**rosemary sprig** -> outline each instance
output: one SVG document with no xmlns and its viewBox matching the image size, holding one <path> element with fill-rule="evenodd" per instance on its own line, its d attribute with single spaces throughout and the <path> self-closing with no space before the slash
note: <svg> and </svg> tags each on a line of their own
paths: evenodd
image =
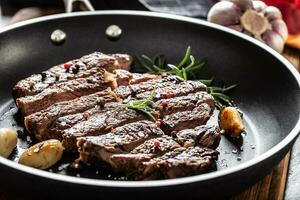
<svg viewBox="0 0 300 200">
<path fill-rule="evenodd" d="M 154 113 L 153 104 L 154 106 L 153 98 L 155 94 L 155 90 L 153 90 L 149 96 L 145 99 L 141 100 L 133 101 L 123 105 L 124 107 L 125 108 L 132 109 L 142 113 L 146 115 L 155 122 L 156 118 L 153 113 Z"/>
<path fill-rule="evenodd" d="M 190 57 L 191 55 L 191 48 L 189 45 L 187 49 L 184 57 L 181 61 L 177 66 L 179 69 L 185 64 Z"/>
<path fill-rule="evenodd" d="M 224 87 L 216 87 L 212 86 L 208 87 L 208 93 L 212 95 L 214 98 L 216 103 L 216 107 L 220 109 L 225 105 L 229 106 L 233 105 L 232 104 L 231 98 L 227 95 L 224 94 L 224 93 L 229 91 L 238 86 L 236 85 L 231 85 L 227 87 L 223 86 Z"/>
<path fill-rule="evenodd" d="M 212 83 L 214 79 L 215 78 L 210 78 L 212 79 L 203 79 L 199 81 L 207 86 L 210 86 Z"/>
<path fill-rule="evenodd" d="M 136 56 L 138 64 L 143 68 L 145 68 L 147 72 L 155 74 L 161 74 L 167 71 L 165 69 L 165 59 L 164 55 L 158 55 L 156 56 L 152 59 L 149 57 L 145 55 L 140 55 L 142 56 Z"/>
<path fill-rule="evenodd" d="M 166 64 L 166 59 L 164 55 L 160 55 L 156 56 L 152 59 L 146 55 L 136 56 L 140 67 L 144 68 L 147 72 L 155 74 L 165 74 L 165 73 L 177 75 L 185 80 L 189 80 L 191 77 L 196 78 L 196 74 L 198 74 L 205 64 L 205 59 L 197 60 L 195 58 L 192 54 L 192 51 L 190 45 L 186 50 L 185 54 L 181 61 L 177 65 L 171 64 Z M 226 105 L 227 106 L 232 105 L 230 97 L 224 94 L 236 87 L 238 85 L 231 85 L 227 87 L 223 86 L 224 87 L 211 86 L 214 80 L 213 78 L 206 80 L 201 80 L 199 81 L 208 86 L 208 93 L 214 97 L 216 104 L 217 108 L 221 109 L 220 108 Z"/>
<path fill-rule="evenodd" d="M 167 65 L 170 69 L 171 70 L 166 72 L 173 74 L 183 78 L 184 80 L 188 80 L 188 77 L 193 76 L 194 76 L 195 72 L 200 71 L 202 67 L 203 67 L 205 63 L 204 59 L 197 61 L 191 54 L 191 49 L 190 45 L 187 49 L 184 57 L 178 65 L 169 64 Z M 190 62 L 188 65 L 188 60 L 190 60 Z"/>
</svg>

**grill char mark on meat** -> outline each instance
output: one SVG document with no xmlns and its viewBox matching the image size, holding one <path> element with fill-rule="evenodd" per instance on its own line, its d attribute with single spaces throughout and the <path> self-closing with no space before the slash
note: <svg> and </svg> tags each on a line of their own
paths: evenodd
<svg viewBox="0 0 300 200">
<path fill-rule="evenodd" d="M 54 121 L 53 122 L 43 134 L 47 137 L 47 139 L 55 138 L 61 140 L 63 140 L 63 135 L 65 132 L 65 130 L 70 129 L 77 124 L 87 120 L 85 117 L 86 113 L 88 116 L 88 118 L 96 114 L 103 115 L 108 115 L 109 113 L 114 111 L 114 109 L 120 108 L 121 103 L 115 102 L 113 103 L 106 103 L 104 107 L 102 106 L 97 106 L 82 113 L 78 113 L 61 117 L 60 117 Z M 75 151 L 75 147 L 72 142 L 68 141 L 73 139 L 71 138 L 73 137 L 67 137 L 68 142 L 66 142 L 65 140 L 67 148 L 65 149 L 70 150 L 71 146 L 73 147 L 73 151 Z M 101 131 L 107 132 L 110 129 L 101 129 Z"/>
<path fill-rule="evenodd" d="M 155 107 L 157 107 L 163 114 L 167 114 L 181 112 L 185 111 L 192 110 L 199 105 L 204 103 L 208 104 L 211 108 L 213 110 L 215 106 L 214 104 L 214 100 L 212 96 L 206 92 L 202 91 L 194 93 L 189 93 L 188 92 L 186 96 L 179 96 L 167 99 L 161 99 L 155 102 Z M 162 108 L 163 103 L 164 105 L 165 103 L 166 107 L 167 108 Z M 162 95 L 159 96 L 162 97 Z"/>
<path fill-rule="evenodd" d="M 101 113 L 97 113 L 96 115 L 92 115 L 89 119 L 78 123 L 74 126 L 68 129 L 63 132 L 63 144 L 66 150 L 68 151 L 76 149 L 76 138 L 86 136 L 101 135 L 107 133 L 114 128 L 124 125 L 128 123 L 136 122 L 142 120 L 148 120 L 147 116 L 138 113 L 134 110 L 130 109 L 124 109 L 120 107 L 114 110 Z"/>
<path fill-rule="evenodd" d="M 192 129 L 184 130 L 177 133 L 174 138 L 169 136 L 164 135 L 163 137 L 160 137 L 149 140 L 137 147 L 129 153 L 125 154 L 116 154 L 112 155 L 110 159 L 111 166 L 117 171 L 121 171 L 125 172 L 128 176 L 133 176 L 135 175 L 130 173 L 135 169 L 139 168 L 143 162 L 148 161 L 153 158 L 161 156 L 166 153 L 174 150 L 181 147 L 187 148 L 197 146 L 204 148 L 216 149 L 220 141 L 220 130 L 218 127 L 209 125 L 203 125 Z"/>
<path fill-rule="evenodd" d="M 197 93 L 187 95 L 189 96 L 184 96 L 176 97 L 168 99 L 163 99 L 156 102 L 154 106 L 156 108 L 165 114 L 169 114 L 172 112 L 179 112 L 189 110 L 191 110 L 201 103 L 206 103 L 210 105 L 213 109 L 214 104 L 213 97 L 205 92 L 199 92 Z M 82 121 L 82 113 L 75 113 L 77 114 L 61 117 L 54 123 L 53 123 L 51 128 L 47 130 L 53 133 L 56 133 L 56 135 L 62 134 L 65 129 L 70 128 L 74 125 Z M 101 107 L 95 107 L 87 111 L 90 115 L 92 118 L 94 114 L 103 113 L 99 116 L 105 116 L 102 111 L 111 110 L 121 106 L 121 104 L 106 104 L 103 110 Z M 171 109 L 165 109 L 161 107 L 162 102 L 171 103 L 175 104 L 174 105 Z M 45 133 L 46 136 L 49 133 Z"/>
<path fill-rule="evenodd" d="M 202 148 L 197 146 L 195 147 L 187 147 L 189 148 L 180 147 L 173 150 L 167 152 L 161 156 L 155 157 L 154 158 L 154 154 L 145 154 L 141 153 L 135 154 L 115 154 L 110 157 L 110 161 L 115 171 L 123 171 L 129 178 L 137 180 L 148 180 L 153 179 L 174 178 L 204 173 L 213 169 L 215 165 L 215 161 L 218 156 L 218 152 L 215 150 L 207 148 Z"/>
<path fill-rule="evenodd" d="M 103 143 L 99 146 L 99 142 L 94 142 L 102 139 L 99 138 L 106 138 L 106 135 L 89 137 L 89 142 L 87 143 L 85 138 L 79 138 L 77 144 L 79 148 L 80 156 L 81 160 L 85 162 L 92 162 L 97 158 L 109 163 L 114 170 L 124 172 L 129 177 L 135 179 L 143 179 L 172 178 L 185 175 L 187 169 L 189 173 L 186 175 L 192 175 L 196 173 L 201 173 L 211 169 L 218 154 L 218 152 L 212 149 L 206 148 L 219 142 L 219 129 L 208 125 L 204 125 L 188 131 L 201 132 L 201 134 L 182 133 L 182 131 L 177 134 L 180 138 L 175 138 L 165 135 L 156 137 L 148 140 L 131 150 L 134 145 L 124 150 L 115 151 L 115 147 L 112 152 L 108 154 L 106 151 L 103 157 L 103 150 L 100 154 L 98 149 L 104 147 Z M 161 171 L 161 166 L 169 166 L 171 171 L 167 173 L 165 170 Z M 189 139 L 189 144 L 181 148 L 181 144 Z M 189 156 L 193 156 L 191 162 L 182 162 L 189 159 Z M 210 135 L 216 135 L 216 137 L 207 137 L 208 131 Z M 108 141 L 107 144 L 106 149 L 110 149 L 110 144 Z M 189 168 L 193 168 L 195 171 L 190 172 Z M 204 128 L 209 128 L 205 133 Z M 211 142 L 207 142 L 208 139 L 212 140 Z M 181 171 L 183 166 L 184 172 Z M 195 140 L 192 143 L 191 140 Z M 195 151 L 191 149 L 197 149 Z"/>
<path fill-rule="evenodd" d="M 115 101 L 119 101 L 119 97 L 116 96 L 114 92 L 109 89 L 102 91 L 98 92 L 88 95 L 77 98 L 69 101 L 65 101 L 56 103 L 45 109 L 25 117 L 25 125 L 28 131 L 36 135 L 36 137 L 40 140 L 55 138 L 57 139 L 61 138 L 61 133 L 60 128 L 69 128 L 73 125 L 82 120 L 82 113 L 87 110 L 90 115 L 100 112 L 104 110 L 111 110 L 116 107 L 116 104 L 107 104 L 109 102 Z M 130 81 L 138 82 L 143 80 L 146 81 L 150 79 L 156 79 L 160 77 L 156 75 L 144 74 L 136 76 L 136 74 L 123 70 L 115 70 L 116 75 L 116 79 L 119 85 L 128 85 Z M 103 109 L 102 106 L 98 106 L 98 97 L 102 97 L 102 98 L 106 104 L 105 105 Z M 61 119 L 49 129 L 49 125 L 51 125 L 57 118 Z M 61 126 L 60 122 L 66 125 Z"/>
<path fill-rule="evenodd" d="M 13 95 L 15 99 L 21 97 L 35 95 L 41 92 L 52 85 L 74 79 L 87 77 L 95 73 L 100 69 L 103 68 L 112 73 L 116 69 L 122 69 L 129 70 L 130 66 L 132 62 L 132 57 L 126 54 L 118 54 L 106 55 L 100 52 L 96 52 L 85 56 L 81 58 L 66 62 L 72 66 L 67 71 L 63 64 L 58 65 L 53 67 L 48 70 L 43 72 L 40 74 L 35 74 L 27 78 L 20 81 L 14 86 L 13 91 Z"/>
<path fill-rule="evenodd" d="M 81 96 L 87 95 L 103 90 L 107 89 L 109 87 L 113 87 L 113 83 L 106 80 L 106 75 L 105 70 L 101 70 L 103 71 L 92 76 L 93 77 L 75 79 L 70 81 L 57 84 L 50 87 L 46 89 L 37 95 L 18 98 L 16 102 L 17 105 L 21 110 L 25 116 L 39 111 L 45 109 L 55 103 L 71 100 L 77 98 Z"/>
<path fill-rule="evenodd" d="M 142 144 L 138 146 L 129 153 L 119 154 L 115 154 L 113 155 L 109 158 L 110 162 L 109 162 L 112 167 L 115 171 L 120 171 L 124 172 L 131 177 L 130 173 L 134 170 L 131 169 L 135 169 L 139 167 L 144 161 L 148 161 L 152 158 L 161 156 L 166 153 L 174 150 L 181 147 L 176 141 L 174 141 L 172 137 L 165 135 L 161 136 L 163 137 L 159 137 L 151 139 L 146 141 Z"/>
<path fill-rule="evenodd" d="M 114 92 L 121 98 L 125 99 L 126 98 L 130 96 L 134 96 L 141 93 L 154 90 L 155 89 L 165 87 L 172 85 L 174 85 L 185 81 L 177 76 L 165 76 L 160 79 L 148 80 L 150 81 L 143 82 L 139 84 L 135 84 L 126 86 L 123 86 L 116 88 Z"/>
<path fill-rule="evenodd" d="M 213 149 L 216 149 L 219 145 L 221 138 L 221 134 L 220 130 L 218 126 L 210 125 L 202 125 L 192 129 L 185 129 L 178 132 L 174 134 L 175 140 L 180 144 L 185 147 L 196 146 L 205 147 Z"/>
<path fill-rule="evenodd" d="M 110 111 L 98 113 L 91 115 L 88 120 L 79 122 L 71 128 L 65 130 L 61 130 L 69 126 L 65 124 L 74 124 L 72 118 L 70 122 L 66 120 L 61 120 L 54 125 L 50 132 L 63 133 L 63 143 L 67 151 L 75 148 L 76 137 L 80 137 L 94 135 L 99 135 L 107 133 L 112 128 L 124 125 L 124 124 L 147 119 L 149 118 L 147 116 L 134 110 L 130 109 L 125 109 L 121 106 Z M 163 130 L 167 133 L 170 133 L 175 130 L 181 130 L 180 127 L 174 129 L 179 123 L 182 127 L 189 126 L 187 123 L 197 124 L 199 125 L 205 123 L 208 119 L 211 113 L 211 109 L 215 109 L 213 107 L 208 110 L 209 105 L 203 102 L 211 102 L 208 104 L 213 105 L 213 98 L 209 95 L 202 95 L 198 93 L 185 97 L 177 97 L 173 99 L 178 103 L 174 110 L 167 111 L 168 116 L 170 116 L 162 126 Z M 178 116 L 186 116 L 182 120 L 175 118 L 179 115 L 172 115 L 172 113 L 177 112 L 184 113 Z M 188 99 L 193 100 L 188 108 L 184 102 Z M 179 112 L 185 110 L 192 109 L 196 108 L 197 107 L 199 108 L 193 112 L 189 111 Z M 160 102 L 158 102 L 157 107 L 160 107 Z M 201 110 L 204 105 L 205 110 Z M 60 125 L 64 121 L 64 126 Z M 79 113 L 79 118 L 75 118 L 77 121 L 80 117 Z M 198 98 L 200 97 L 206 97 L 204 98 Z M 168 101 L 172 101 L 169 98 Z M 199 106 L 197 105 L 202 102 Z"/>
<path fill-rule="evenodd" d="M 155 94 L 153 98 L 155 100 L 157 100 L 165 98 L 169 98 L 186 95 L 190 93 L 193 93 L 201 91 L 206 91 L 207 89 L 207 87 L 199 81 L 198 82 L 192 81 L 183 81 L 185 82 L 180 82 L 177 84 L 170 84 L 163 87 L 156 87 L 155 92 Z M 144 99 L 151 94 L 151 92 L 153 91 L 149 90 L 142 93 L 137 93 L 135 96 L 136 99 Z"/>
<path fill-rule="evenodd" d="M 192 110 L 182 111 L 184 112 L 173 113 L 164 117 L 162 126 L 161 127 L 166 133 L 171 134 L 178 131 L 189 128 L 194 128 L 198 126 L 207 122 L 211 115 L 213 111 L 213 107 L 212 109 L 208 104 L 205 103 L 201 104 Z"/>
<path fill-rule="evenodd" d="M 143 121 L 145 120 L 137 122 L 131 123 L 118 127 L 111 132 L 104 135 L 99 136 L 95 137 L 92 136 L 79 138 L 77 144 L 81 153 L 81 159 L 86 162 L 88 162 L 90 158 L 97 157 L 104 161 L 110 163 L 110 156 L 116 153 L 128 152 L 132 150 L 139 145 L 152 138 L 161 136 L 164 134 L 153 122 L 149 121 Z"/>
<path fill-rule="evenodd" d="M 197 146 L 195 147 L 190 147 L 186 149 L 184 148 L 179 148 L 173 151 L 167 153 L 160 157 L 154 158 L 149 161 L 143 162 L 139 169 L 141 176 L 137 176 L 136 179 L 142 179 L 147 180 L 161 178 L 174 178 L 199 174 L 212 170 L 215 165 L 215 161 L 218 156 L 218 152 L 215 150 L 207 148 L 202 148 Z"/>
<path fill-rule="evenodd" d="M 51 139 L 53 135 L 51 137 L 46 134 L 50 127 L 50 126 L 57 118 L 65 116 L 83 112 L 88 109 L 92 108 L 102 110 L 102 106 L 97 106 L 97 102 L 100 98 L 106 102 L 113 102 L 119 100 L 110 89 L 108 89 L 103 91 L 92 94 L 68 101 L 59 102 L 52 105 L 46 109 L 39 112 L 34 113 L 25 117 L 24 122 L 27 129 L 30 133 L 35 134 L 36 138 L 40 140 Z"/>
</svg>

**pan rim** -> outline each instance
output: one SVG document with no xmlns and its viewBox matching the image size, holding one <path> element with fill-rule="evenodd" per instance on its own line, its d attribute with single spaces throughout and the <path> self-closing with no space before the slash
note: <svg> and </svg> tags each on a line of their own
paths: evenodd
<svg viewBox="0 0 300 200">
<path fill-rule="evenodd" d="M 187 177 L 163 180 L 139 181 L 125 181 L 103 180 L 73 177 L 49 172 L 36 169 L 22 165 L 4 158 L 0 157 L 0 163 L 6 166 L 22 172 L 43 178 L 75 184 L 104 187 L 134 188 L 151 187 L 163 187 L 179 185 L 197 182 L 201 182 L 210 181 L 234 174 L 252 167 L 269 158 L 270 158 L 290 144 L 295 140 L 300 132 L 300 118 L 293 128 L 285 138 L 270 149 L 257 157 L 233 167 L 219 171 Z M 289 71 L 293 76 L 298 84 L 299 89 L 300 87 L 300 75 L 296 69 L 280 54 L 271 48 L 259 41 L 251 37 L 231 29 L 215 24 L 199 19 L 169 14 L 153 12 L 143 11 L 115 10 L 107 10 L 103 11 L 70 13 L 59 14 L 37 18 L 14 24 L 0 29 L 0 34 L 28 25 L 41 22 L 64 18 L 97 15 L 122 15 L 139 16 L 154 17 L 196 24 L 222 31 L 237 37 L 244 39 L 269 53 L 281 62 Z"/>
</svg>

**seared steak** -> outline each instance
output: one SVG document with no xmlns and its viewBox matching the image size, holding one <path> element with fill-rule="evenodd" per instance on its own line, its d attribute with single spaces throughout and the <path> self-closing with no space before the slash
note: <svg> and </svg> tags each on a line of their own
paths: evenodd
<svg viewBox="0 0 300 200">
<path fill-rule="evenodd" d="M 201 104 L 192 110 L 189 110 L 181 112 L 171 114 L 164 117 L 161 127 L 165 132 L 171 134 L 178 131 L 189 128 L 193 128 L 206 123 L 210 117 L 213 111 L 213 110 L 208 104 L 205 103 Z"/>
<path fill-rule="evenodd" d="M 17 99 L 16 103 L 17 105 L 25 116 L 33 113 L 45 109 L 55 103 L 74 99 L 78 97 L 94 93 L 108 88 L 109 87 L 113 87 L 113 83 L 111 81 L 107 81 L 105 76 L 105 72 L 104 70 L 88 78 L 81 78 L 53 85 L 44 90 L 40 93 L 36 95 L 23 97 Z"/>
<path fill-rule="evenodd" d="M 184 96 L 176 97 L 168 99 L 163 99 L 155 102 L 154 108 L 160 111 L 164 115 L 172 113 L 190 110 L 194 109 L 198 105 L 202 103 L 206 103 L 210 105 L 213 110 L 214 102 L 213 97 L 205 92 L 199 92 L 197 93 L 189 94 L 188 96 Z M 63 134 L 64 130 L 70 128 L 76 124 L 80 122 L 85 123 L 86 120 L 83 119 L 83 112 L 78 112 L 78 113 L 71 115 L 60 117 L 47 129 L 43 130 L 44 131 L 43 135 L 48 135 L 53 134 L 57 136 Z M 120 108 L 123 105 L 114 103 L 112 104 L 105 104 L 104 108 L 97 106 L 85 111 L 89 114 L 89 118 L 90 118 L 97 114 L 96 118 L 100 119 L 100 117 L 109 117 L 104 113 L 109 110 L 111 115 L 114 115 L 115 111 L 113 109 Z M 167 105 L 171 105 L 173 106 L 163 107 L 163 102 Z M 86 124 L 82 126 L 87 126 Z M 51 138 L 52 136 L 47 137 Z"/>
<path fill-rule="evenodd" d="M 125 99 L 126 98 L 130 96 L 134 96 L 137 94 L 144 93 L 142 92 L 152 91 L 155 89 L 166 87 L 171 85 L 175 85 L 179 83 L 183 82 L 185 81 L 177 76 L 165 76 L 160 79 L 148 80 L 150 81 L 143 82 L 139 84 L 135 84 L 126 86 L 123 86 L 116 88 L 114 92 L 121 98 Z"/>
<path fill-rule="evenodd" d="M 140 83 L 145 82 L 151 80 L 159 79 L 162 77 L 157 75 L 144 73 L 145 74 L 132 73 L 128 71 L 120 69 L 118 69 L 113 72 L 115 75 L 117 81 L 117 85 L 120 86 L 126 86 L 130 84 L 131 85 Z"/>
<path fill-rule="evenodd" d="M 148 161 L 152 158 L 161 156 L 166 153 L 174 150 L 181 147 L 172 137 L 165 135 L 161 136 L 163 137 L 159 137 L 151 139 L 146 141 L 142 144 L 138 146 L 129 153 L 117 154 L 113 154 L 109 159 L 108 157 L 109 163 L 115 171 L 120 171 L 124 172 L 129 176 L 133 176 L 136 172 L 136 171 L 132 169 L 137 169 L 144 161 Z M 92 161 L 92 158 L 88 159 Z M 81 156 L 81 152 L 80 150 L 80 154 Z M 98 158 L 100 157 L 96 155 Z M 104 161 L 108 162 L 107 160 Z"/>
<path fill-rule="evenodd" d="M 128 70 L 132 62 L 132 57 L 126 54 L 118 54 L 106 55 L 100 52 L 96 52 L 85 56 L 81 57 L 83 58 L 73 60 L 66 63 L 55 66 L 46 71 L 45 71 L 40 74 L 36 74 L 29 77 L 20 81 L 14 86 L 13 91 L 13 97 L 17 98 L 25 96 L 38 94 L 47 88 L 54 84 L 67 81 L 68 80 L 87 77 L 95 73 L 100 69 L 104 69 L 112 73 L 116 69 L 123 69 Z"/>
<path fill-rule="evenodd" d="M 49 126 L 53 121 L 59 118 L 58 123 L 62 123 L 66 125 L 61 127 L 66 127 L 70 128 L 72 124 L 73 125 L 82 120 L 82 113 L 85 111 L 90 110 L 87 112 L 91 115 L 100 111 L 104 110 L 99 104 L 99 99 L 105 103 L 113 101 L 117 101 L 120 99 L 115 95 L 116 94 L 109 89 L 107 90 L 98 92 L 71 100 L 55 103 L 49 107 L 45 109 L 25 117 L 25 125 L 28 131 L 36 135 L 39 140 L 49 139 L 54 136 L 60 138 L 59 134 L 55 133 L 57 129 L 55 127 L 55 123 L 52 127 L 50 131 Z M 115 70 L 116 80 L 118 83 L 118 85 L 128 85 L 132 80 L 135 84 L 142 81 L 146 81 L 152 79 L 158 79 L 159 76 L 147 74 L 137 75 L 124 70 Z M 106 110 L 110 109 L 114 105 L 106 105 Z"/>
<path fill-rule="evenodd" d="M 189 81 L 185 81 L 177 84 L 171 84 L 167 86 L 163 87 L 158 87 L 155 90 L 154 100 L 156 100 L 164 98 L 170 98 L 178 96 L 181 96 L 201 91 L 206 91 L 207 89 L 207 87 L 203 84 L 200 82 Z M 151 94 L 152 91 L 145 91 L 147 92 L 135 94 L 135 98 L 138 99 L 144 99 Z"/>
<path fill-rule="evenodd" d="M 98 113 L 91 116 L 87 119 L 78 123 L 69 129 L 63 131 L 63 144 L 66 150 L 72 150 L 76 149 L 76 138 L 80 137 L 87 136 L 99 135 L 107 133 L 114 128 L 130 123 L 148 119 L 146 115 L 141 114 L 131 109 L 126 109 L 119 107 L 114 110 L 109 111 L 102 113 Z"/>
<path fill-rule="evenodd" d="M 216 160 L 218 156 L 218 152 L 215 150 L 207 148 L 202 148 L 197 146 L 195 147 L 190 147 L 186 149 L 184 148 L 179 148 L 167 153 L 160 157 L 154 158 L 148 161 L 143 162 L 139 167 L 138 170 L 141 175 L 136 177 L 137 179 L 141 179 L 148 180 L 146 179 L 169 178 L 174 178 L 193 175 L 200 174 L 212 170 L 215 164 L 215 160 Z"/>
<path fill-rule="evenodd" d="M 57 118 L 78 113 L 81 113 L 87 110 L 92 108 L 102 110 L 102 106 L 99 101 L 103 101 L 108 102 L 118 101 L 118 99 L 115 95 L 111 90 L 108 89 L 103 91 L 97 92 L 93 94 L 74 99 L 73 100 L 56 103 L 45 109 L 39 112 L 34 113 L 25 117 L 24 122 L 26 127 L 29 132 L 35 134 L 36 138 L 40 140 L 50 139 L 51 137 L 45 135 L 49 129 L 54 120 L 58 119 Z"/>
<path fill-rule="evenodd" d="M 178 132 L 173 135 L 178 143 L 185 147 L 196 146 L 206 147 L 208 148 L 215 149 L 217 148 L 219 144 L 221 139 L 221 135 L 220 130 L 218 126 L 210 125 L 202 125 L 192 129 L 185 129 Z"/>
<path fill-rule="evenodd" d="M 48 139 L 55 138 L 61 140 L 63 139 L 63 135 L 65 130 L 71 128 L 77 124 L 87 120 L 87 119 L 96 114 L 103 114 L 111 112 L 113 112 L 115 109 L 120 108 L 121 104 L 120 102 L 114 102 L 110 103 L 106 103 L 104 106 L 98 105 L 97 105 L 91 109 L 87 110 L 86 111 L 60 117 L 53 121 L 51 125 L 49 126 L 47 130 L 42 130 L 45 131 L 41 133 L 44 137 L 44 139 Z"/>
<path fill-rule="evenodd" d="M 218 152 L 215 150 L 207 148 L 203 148 L 196 146 L 197 147 L 182 148 L 177 148 L 162 155 L 158 157 L 152 158 L 153 154 L 146 154 L 142 153 L 134 154 L 115 154 L 110 157 L 110 162 L 115 170 L 124 172 L 126 175 L 132 179 L 139 180 L 161 179 L 166 178 L 174 178 L 193 175 L 204 173 L 209 171 L 213 169 L 215 165 L 215 161 L 218 156 Z"/>
<path fill-rule="evenodd" d="M 172 137 L 164 135 L 165 136 L 150 139 L 138 146 L 129 153 L 124 153 L 125 151 L 106 153 L 106 157 L 101 156 L 100 151 L 96 151 L 94 150 L 100 148 L 97 143 L 86 142 L 84 138 L 80 138 L 78 142 L 80 157 L 84 162 L 90 162 L 98 158 L 110 164 L 114 170 L 123 172 L 132 179 L 149 179 L 168 178 L 172 178 L 202 173 L 212 169 L 214 166 L 214 162 L 217 158 L 218 152 L 212 149 L 197 146 L 181 147 Z M 87 145 L 89 147 L 83 150 Z"/>
<path fill-rule="evenodd" d="M 78 122 L 78 119 L 81 117 L 74 118 L 68 122 L 65 118 L 55 123 L 53 127 L 56 128 L 51 128 L 49 132 L 55 133 L 63 133 L 63 142 L 66 150 L 71 150 L 76 148 L 75 143 L 77 137 L 81 137 L 85 136 L 105 134 L 113 128 L 129 123 L 141 120 L 149 119 L 147 116 L 134 110 L 130 109 L 124 109 L 122 105 L 120 105 L 119 108 L 105 112 L 94 112 L 97 114 L 90 115 L 88 119 Z M 174 98 L 173 102 L 177 102 L 176 106 L 173 107 L 176 109 L 171 109 L 167 110 L 165 114 L 171 114 L 166 116 L 161 127 L 165 132 L 171 134 L 171 132 L 181 130 L 186 127 L 192 128 L 200 125 L 205 123 L 209 118 L 214 107 L 210 107 L 205 103 L 198 105 L 202 100 L 205 102 L 211 102 L 208 104 L 213 105 L 213 98 L 209 95 L 201 95 L 197 93 L 193 95 L 191 94 L 186 97 L 182 98 L 178 97 Z M 74 124 L 72 121 L 76 120 L 77 124 L 67 130 L 68 124 Z M 189 107 L 184 103 L 187 99 L 194 100 L 191 101 Z M 165 109 L 161 108 L 161 102 L 160 102 L 154 106 L 165 111 Z M 169 99 L 165 101 L 173 101 Z M 185 109 L 187 111 L 180 112 Z M 199 98 L 198 101 L 194 98 Z M 205 96 L 207 98 L 200 98 Z M 185 101 L 180 100 L 185 99 Z M 65 125 L 60 125 L 63 123 Z M 183 117 L 180 119 L 178 118 Z"/>
<path fill-rule="evenodd" d="M 107 55 L 97 52 L 75 60 L 53 67 L 39 75 L 34 75 L 19 82 L 13 90 L 17 105 L 25 116 L 25 125 L 28 131 L 36 136 L 38 140 L 55 139 L 61 140 L 66 151 L 78 151 L 80 155 L 80 160 L 86 163 L 92 163 L 97 159 L 106 162 L 114 170 L 123 173 L 135 180 L 145 179 L 172 178 L 203 173 L 212 169 L 219 153 L 215 150 L 220 143 L 220 129 L 216 126 L 206 125 L 215 108 L 215 102 L 212 96 L 207 93 L 207 87 L 199 81 L 186 81 L 175 75 L 159 75 L 130 73 L 128 70 L 133 60 L 130 56 L 122 54 Z"/>
<path fill-rule="evenodd" d="M 155 103 L 154 107 L 158 108 L 163 114 L 167 114 L 185 111 L 192 110 L 201 104 L 205 103 L 209 105 L 212 110 L 213 110 L 215 106 L 213 97 L 206 92 L 202 91 L 199 92 L 193 93 L 189 93 L 188 92 L 186 96 L 179 96 L 171 98 L 165 99 L 161 99 L 155 102 Z"/>
<path fill-rule="evenodd" d="M 112 130 L 111 132 L 104 135 L 93 137 L 93 136 L 78 138 L 78 145 L 80 149 L 81 155 L 81 159 L 87 162 L 89 158 L 97 157 L 109 163 L 110 155 L 117 153 L 129 152 L 130 151 L 147 140 L 152 138 L 162 136 L 163 133 L 152 121 L 142 121 L 136 122 L 134 123 L 130 123 Z"/>
</svg>

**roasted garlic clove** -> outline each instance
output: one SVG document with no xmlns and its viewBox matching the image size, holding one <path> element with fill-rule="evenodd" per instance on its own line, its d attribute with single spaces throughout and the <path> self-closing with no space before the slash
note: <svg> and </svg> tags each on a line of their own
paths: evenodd
<svg viewBox="0 0 300 200">
<path fill-rule="evenodd" d="M 4 128 L 0 129 L 0 156 L 5 157 L 5 158 L 9 157 L 15 147 L 16 147 L 17 143 L 17 133 L 15 130 L 7 128 Z"/>
<path fill-rule="evenodd" d="M 21 156 L 19 160 L 19 163 L 25 165 L 36 168 L 41 169 L 46 169 L 52 166 L 60 160 L 62 156 L 64 148 L 59 140 L 51 139 L 52 140 L 47 140 L 36 144 L 25 150 Z"/>
<path fill-rule="evenodd" d="M 227 134 L 230 135 L 232 137 L 237 137 L 241 135 L 245 130 L 245 128 L 241 114 L 235 107 L 225 107 L 220 110 L 219 117 L 219 124 L 220 128 L 224 130 L 226 135 Z"/>
</svg>

